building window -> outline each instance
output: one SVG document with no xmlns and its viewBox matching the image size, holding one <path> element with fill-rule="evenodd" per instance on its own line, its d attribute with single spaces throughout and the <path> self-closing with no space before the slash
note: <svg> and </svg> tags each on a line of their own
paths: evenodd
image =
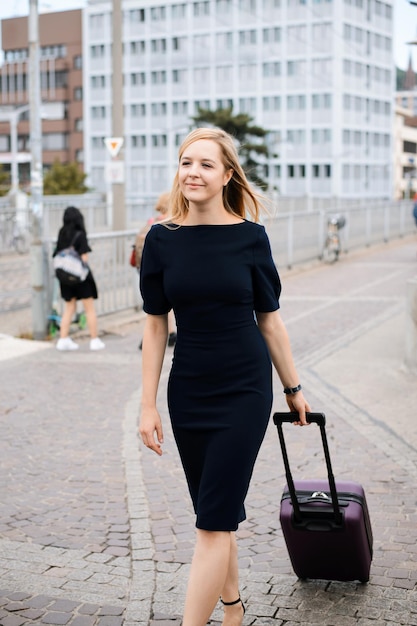
<svg viewBox="0 0 417 626">
<path fill-rule="evenodd" d="M 155 39 L 151 40 L 151 52 L 154 53 L 165 53 L 166 51 L 166 40 L 164 39 Z"/>
<path fill-rule="evenodd" d="M 42 138 L 42 146 L 45 151 L 59 151 L 66 150 L 68 146 L 68 135 L 65 133 L 43 133 Z"/>
<path fill-rule="evenodd" d="M 129 46 L 130 54 L 135 55 L 140 54 L 144 54 L 146 50 L 146 48 L 145 41 L 141 40 L 142 41 L 131 41 Z"/>
<path fill-rule="evenodd" d="M 182 4 L 172 5 L 171 10 L 172 18 L 173 20 L 185 18 L 186 14 L 186 4 Z"/>
<path fill-rule="evenodd" d="M 188 113 L 188 103 L 185 101 L 181 102 L 173 102 L 172 107 L 172 109 L 173 115 L 179 116 L 177 115 L 187 115 Z"/>
<path fill-rule="evenodd" d="M 305 130 L 301 129 L 299 130 L 288 130 L 287 132 L 286 143 L 287 143 L 294 146 L 294 145 L 298 145 L 305 144 Z"/>
<path fill-rule="evenodd" d="M 91 109 L 91 115 L 92 119 L 105 119 L 106 117 L 106 110 L 105 106 L 93 106 Z"/>
<path fill-rule="evenodd" d="M 197 115 L 199 112 L 199 110 L 209 110 L 210 108 L 210 101 L 208 100 L 196 100 L 194 104 L 194 108 Z"/>
<path fill-rule="evenodd" d="M 209 82 L 210 74 L 210 68 L 206 67 L 200 68 L 202 67 L 198 68 L 194 68 L 193 73 L 193 77 L 194 83 L 201 85 L 207 84 Z"/>
<path fill-rule="evenodd" d="M 98 149 L 102 150 L 104 147 L 104 137 L 92 137 L 91 141 L 91 145 L 93 149 Z"/>
<path fill-rule="evenodd" d="M 146 116 L 146 105 L 145 103 L 141 103 L 139 104 L 131 104 L 130 107 L 130 113 L 131 117 L 141 117 Z"/>
<path fill-rule="evenodd" d="M 312 109 L 331 109 L 331 94 L 325 93 L 320 94 L 312 94 Z M 346 106 L 346 102 L 350 101 L 350 96 L 345 94 L 343 102 L 344 102 L 344 108 L 349 108 L 349 106 Z"/>
<path fill-rule="evenodd" d="M 281 74 L 281 66 L 280 62 L 266 62 L 268 63 L 263 63 L 262 67 L 263 75 L 264 78 L 275 76 L 280 76 Z"/>
<path fill-rule="evenodd" d="M 305 73 L 305 62 L 303 61 L 288 61 L 287 64 L 287 75 L 290 76 L 303 76 Z"/>
<path fill-rule="evenodd" d="M 319 178 L 320 176 L 320 166 L 317 164 L 313 164 L 312 167 L 312 172 L 313 178 Z"/>
<path fill-rule="evenodd" d="M 135 73 L 131 73 L 130 76 L 130 84 L 133 86 L 141 85 L 145 84 L 146 80 L 146 77 L 145 72 L 139 72 Z"/>
<path fill-rule="evenodd" d="M 172 82 L 177 84 L 180 83 L 184 83 L 186 80 L 186 70 L 172 70 Z"/>
<path fill-rule="evenodd" d="M 226 66 L 220 66 L 216 67 L 216 83 L 228 83 L 232 81 L 233 75 L 233 67 L 228 65 L 224 65 Z"/>
<path fill-rule="evenodd" d="M 151 138 L 151 142 L 152 146 L 158 148 L 167 146 L 167 135 L 163 134 L 161 135 L 152 135 Z"/>
<path fill-rule="evenodd" d="M 266 111 L 276 111 L 280 110 L 281 106 L 281 97 L 279 96 L 272 96 L 268 97 L 263 97 L 262 102 L 263 110 Z"/>
<path fill-rule="evenodd" d="M 164 6 L 160 6 L 158 7 L 152 7 L 151 10 L 151 20 L 154 21 L 162 21 L 166 19 L 166 7 Z"/>
<path fill-rule="evenodd" d="M 76 118 L 74 124 L 74 130 L 78 132 L 82 132 L 83 130 L 83 118 Z"/>
<path fill-rule="evenodd" d="M 75 88 L 74 89 L 74 100 L 81 101 L 83 97 L 83 91 L 82 87 L 77 87 Z"/>
<path fill-rule="evenodd" d="M 91 85 L 92 89 L 98 89 L 105 88 L 106 84 L 106 77 L 102 75 L 98 76 L 92 76 L 91 79 Z"/>
<path fill-rule="evenodd" d="M 219 109 L 225 110 L 234 108 L 233 107 L 233 100 L 231 99 L 218 99 L 216 102 L 216 108 Z"/>
<path fill-rule="evenodd" d="M 142 9 L 133 9 L 128 11 L 127 13 L 129 22 L 132 23 L 141 23 L 145 21 L 145 11 L 142 7 Z"/>
<path fill-rule="evenodd" d="M 10 139 L 8 135 L 0 135 L 0 152 L 8 152 L 10 148 L 9 146 L 10 142 Z"/>
<path fill-rule="evenodd" d="M 5 51 L 5 58 L 6 62 L 9 62 L 20 61 L 28 58 L 28 50 L 26 47 L 25 49 L 11 50 L 9 50 Z"/>
<path fill-rule="evenodd" d="M 104 43 L 99 45 L 94 45 L 90 47 L 90 52 L 91 58 L 95 59 L 96 58 L 103 58 L 105 55 L 105 47 Z"/>
<path fill-rule="evenodd" d="M 63 45 L 54 45 L 52 46 L 45 46 L 41 47 L 40 52 L 40 57 L 43 58 L 66 58 L 66 47 Z"/>
<path fill-rule="evenodd" d="M 257 38 L 256 37 L 256 30 L 248 30 L 244 31 L 240 31 L 239 34 L 239 45 L 244 47 L 247 46 L 256 45 Z"/>
<path fill-rule="evenodd" d="M 287 109 L 290 110 L 304 110 L 306 107 L 306 97 L 307 96 L 299 94 L 301 95 L 291 95 L 287 96 Z"/>
<path fill-rule="evenodd" d="M 264 28 L 262 32 L 263 39 L 263 43 L 266 44 L 273 43 L 277 43 L 281 41 L 281 28 L 277 27 L 272 27 L 274 28 Z"/>
<path fill-rule="evenodd" d="M 233 36 L 231 32 L 226 32 L 224 33 L 217 33 L 216 36 L 216 48 L 219 50 L 231 50 L 233 45 Z"/>
<path fill-rule="evenodd" d="M 84 161 L 84 152 L 82 149 L 78 149 L 75 153 L 75 160 L 80 163 L 83 163 Z"/>
<path fill-rule="evenodd" d="M 216 0 L 216 11 L 217 15 L 227 15 L 231 13 L 232 11 L 232 0 Z"/>
<path fill-rule="evenodd" d="M 152 71 L 151 74 L 151 83 L 155 85 L 156 84 L 165 84 L 166 82 L 166 71 L 164 70 L 161 70 L 157 71 Z"/>
<path fill-rule="evenodd" d="M 206 0 L 205 1 L 199 2 L 194 2 L 193 5 L 193 15 L 196 17 L 202 16 L 206 16 L 210 14 L 210 3 Z"/>
<path fill-rule="evenodd" d="M 152 103 L 151 106 L 151 112 L 152 116 L 162 116 L 166 115 L 167 111 L 167 105 L 164 101 L 159 103 Z"/>
<path fill-rule="evenodd" d="M 105 17 L 103 13 L 99 13 L 101 14 L 92 14 L 89 16 L 90 28 L 93 30 L 103 30 L 104 26 L 104 17 Z"/>
<path fill-rule="evenodd" d="M 146 139 L 147 139 L 145 135 L 140 135 L 136 136 L 136 135 L 131 137 L 131 146 L 134 148 L 142 148 L 146 147 L 147 142 Z"/>
<path fill-rule="evenodd" d="M 82 69 L 82 56 L 80 55 L 76 55 L 73 59 L 73 65 L 74 69 Z"/>
<path fill-rule="evenodd" d="M 239 108 L 240 112 L 252 114 L 256 114 L 256 98 L 242 98 L 240 99 L 239 100 Z"/>
</svg>

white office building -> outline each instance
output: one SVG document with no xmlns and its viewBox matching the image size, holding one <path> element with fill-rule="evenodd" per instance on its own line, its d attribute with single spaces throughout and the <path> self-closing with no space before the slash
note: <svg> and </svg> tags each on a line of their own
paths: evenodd
<svg viewBox="0 0 417 626">
<path fill-rule="evenodd" d="M 213 109 L 233 105 L 233 113 L 244 112 L 251 115 L 255 123 L 270 131 L 268 138 L 271 155 L 263 168 L 270 185 L 284 196 L 357 198 L 392 197 L 392 149 L 394 74 L 393 49 L 393 0 L 167 0 L 123 0 L 124 150 L 127 197 L 134 198 L 155 195 L 169 188 L 175 171 L 178 145 L 186 134 L 198 106 Z M 91 187 L 106 190 L 106 163 L 111 159 L 103 139 L 112 136 L 112 1 L 91 0 L 84 13 L 84 99 L 85 167 Z"/>
</svg>

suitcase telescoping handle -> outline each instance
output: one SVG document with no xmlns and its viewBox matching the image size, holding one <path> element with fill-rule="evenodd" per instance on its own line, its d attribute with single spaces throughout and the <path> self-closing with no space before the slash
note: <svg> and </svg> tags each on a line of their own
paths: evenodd
<svg viewBox="0 0 417 626">
<path fill-rule="evenodd" d="M 300 420 L 297 412 L 278 412 L 273 415 L 274 424 L 277 426 L 278 433 L 283 459 L 288 488 L 293 506 L 294 515 L 297 522 L 301 522 L 302 516 L 289 463 L 286 445 L 285 443 L 282 424 L 287 422 L 292 423 Z M 310 412 L 305 415 L 309 423 L 315 423 L 319 426 L 320 430 L 327 470 L 330 491 L 334 513 L 336 524 L 342 523 L 342 515 L 338 501 L 335 481 L 333 473 L 330 455 L 325 426 L 326 421 L 324 413 L 314 413 Z"/>
</svg>

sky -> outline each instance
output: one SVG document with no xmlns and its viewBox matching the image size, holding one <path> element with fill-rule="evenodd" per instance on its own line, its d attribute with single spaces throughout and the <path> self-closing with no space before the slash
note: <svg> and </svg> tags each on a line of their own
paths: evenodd
<svg viewBox="0 0 417 626">
<path fill-rule="evenodd" d="M 394 0 L 393 4 L 394 8 L 394 57 L 396 65 L 402 69 L 407 69 L 410 52 L 412 53 L 414 71 L 417 71 L 417 45 L 412 46 L 408 45 L 408 41 L 417 40 L 417 6 L 413 6 L 409 4 L 408 0 Z M 0 20 L 9 17 L 27 15 L 29 10 L 29 0 L 0 0 Z M 39 12 L 49 12 L 72 9 L 81 8 L 86 5 L 87 0 L 39 0 Z"/>
</svg>

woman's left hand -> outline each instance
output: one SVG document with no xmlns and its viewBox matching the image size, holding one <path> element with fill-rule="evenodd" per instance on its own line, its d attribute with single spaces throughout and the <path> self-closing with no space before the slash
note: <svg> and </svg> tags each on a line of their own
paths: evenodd
<svg viewBox="0 0 417 626">
<path fill-rule="evenodd" d="M 287 403 L 291 411 L 299 413 L 299 420 L 292 424 L 302 426 L 306 425 L 310 425 L 306 418 L 306 412 L 312 412 L 309 403 L 305 399 L 303 395 L 302 390 L 293 395 L 286 395 Z"/>
</svg>

